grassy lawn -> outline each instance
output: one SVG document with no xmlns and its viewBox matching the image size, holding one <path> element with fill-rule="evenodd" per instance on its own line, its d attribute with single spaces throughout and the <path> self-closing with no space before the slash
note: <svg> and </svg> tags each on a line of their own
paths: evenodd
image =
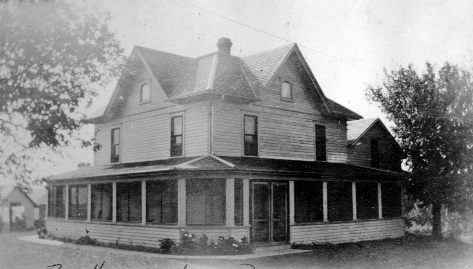
<svg viewBox="0 0 473 269">
<path fill-rule="evenodd" d="M 240 264 L 250 264 L 257 268 L 330 268 L 402 268 L 446 268 L 450 269 L 459 268 L 473 268 L 473 245 L 468 245 L 450 241 L 437 242 L 429 239 L 410 236 L 402 239 L 396 239 L 329 246 L 320 246 L 314 247 L 313 251 L 307 253 L 292 255 L 263 258 L 253 260 L 239 261 L 234 261 L 190 260 L 188 261 L 197 264 L 208 265 L 220 268 L 230 269 L 235 268 L 252 268 L 249 266 L 243 266 Z"/>
</svg>

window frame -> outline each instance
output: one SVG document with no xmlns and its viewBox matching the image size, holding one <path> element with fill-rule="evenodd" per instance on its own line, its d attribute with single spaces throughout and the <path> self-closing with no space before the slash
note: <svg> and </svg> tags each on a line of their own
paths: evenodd
<svg viewBox="0 0 473 269">
<path fill-rule="evenodd" d="M 186 180 L 186 226 L 226 226 L 226 197 L 225 193 L 226 189 L 226 184 L 225 179 L 221 178 L 209 179 L 194 179 Z M 205 201 L 198 205 L 204 207 L 200 209 L 204 212 L 203 223 L 192 223 L 191 208 L 189 204 L 191 199 L 197 197 Z M 200 195 L 202 196 L 189 197 L 192 195 Z M 220 217 L 219 222 L 214 221 Z M 219 215 L 214 212 L 220 212 L 220 215 Z M 204 188 L 207 186 L 211 186 L 213 187 Z M 215 210 L 221 207 L 220 210 Z M 195 186 L 197 188 L 191 188 Z"/>
<path fill-rule="evenodd" d="M 327 161 L 327 142 L 326 129 L 326 125 L 315 123 L 314 128 L 315 135 L 314 133 L 315 140 L 314 142 L 315 156 L 315 161 Z M 321 138 L 318 137 L 318 133 L 317 129 L 319 128 L 323 128 L 323 137 Z M 322 149 L 323 154 L 322 158 L 319 158 L 319 146 L 322 146 L 323 144 L 323 151 Z"/>
<path fill-rule="evenodd" d="M 91 221 L 98 222 L 111 222 L 113 217 L 113 184 L 111 183 L 100 183 L 96 184 L 91 184 L 91 215 L 90 217 Z M 94 196 L 94 192 L 100 194 L 100 199 L 96 199 L 100 201 L 100 203 L 99 207 L 101 211 L 104 207 L 104 203 L 106 200 L 104 197 L 104 193 L 106 193 L 107 189 L 105 186 L 109 186 L 110 198 L 110 212 L 108 216 L 106 217 L 105 218 L 102 211 L 102 216 L 100 219 L 97 215 L 97 217 L 95 217 L 94 210 L 98 205 L 95 204 Z"/>
<path fill-rule="evenodd" d="M 283 101 L 291 101 L 291 103 L 294 99 L 293 98 L 294 95 L 293 90 L 293 84 L 290 82 L 286 80 L 285 80 L 281 82 L 280 89 L 280 99 Z M 283 85 L 286 85 L 284 84 L 289 85 L 289 95 L 291 96 L 287 97 L 283 96 Z"/>
<path fill-rule="evenodd" d="M 243 156 L 254 157 L 258 157 L 259 155 L 258 134 L 258 115 L 244 114 L 243 117 Z M 254 120 L 254 134 L 247 134 L 246 131 L 246 118 L 253 118 Z M 254 144 L 255 149 L 253 150 L 256 152 L 250 152 L 249 148 L 247 153 L 247 145 L 246 136 L 252 136 L 253 143 L 252 141 L 251 144 Z"/>
<path fill-rule="evenodd" d="M 147 181 L 146 184 L 146 224 L 151 225 L 178 225 L 178 185 L 177 181 L 173 180 L 154 180 L 152 181 Z M 155 192 L 156 188 L 157 188 L 160 195 L 159 207 L 160 207 L 160 221 L 151 221 L 151 213 L 153 209 L 150 199 L 152 196 L 157 196 L 158 193 Z M 164 195 L 170 195 L 171 199 L 171 212 L 172 212 L 170 217 L 171 221 L 165 221 L 164 212 L 166 205 L 164 201 L 165 198 Z M 167 192 L 169 187 L 173 188 L 171 193 Z M 170 184 L 166 186 L 162 186 L 161 184 Z"/>
<path fill-rule="evenodd" d="M 378 182 L 359 181 L 355 183 L 356 189 L 356 200 L 357 220 L 369 220 L 378 219 L 379 215 L 379 209 L 378 204 L 379 206 L 378 195 Z M 371 202 L 371 207 L 369 206 Z M 370 192 L 366 192 L 369 190 Z"/>
<path fill-rule="evenodd" d="M 78 184 L 76 185 L 69 185 L 68 191 L 69 196 L 68 207 L 68 219 L 75 220 L 87 220 L 88 195 L 88 188 L 86 184 Z M 85 212 L 82 216 L 78 216 L 74 215 L 74 211 L 78 212 L 84 209 L 79 207 L 84 206 L 79 204 L 79 189 L 85 189 L 86 199 L 85 197 Z M 75 189 L 75 204 L 73 204 L 72 189 Z"/>
<path fill-rule="evenodd" d="M 67 189 L 65 185 L 60 185 L 56 186 L 51 186 L 48 190 L 48 201 L 47 214 L 48 218 L 60 218 L 64 219 L 66 215 L 65 214 L 66 204 L 66 193 Z M 62 194 L 61 198 L 63 199 L 58 200 L 58 190 L 61 189 Z M 59 209 L 63 209 L 61 211 L 57 210 Z M 61 200 L 62 200 L 62 206 L 61 204 Z"/>
<path fill-rule="evenodd" d="M 150 83 L 144 82 L 146 83 L 142 83 L 140 87 L 140 104 L 143 104 L 151 102 L 151 88 Z M 143 99 L 143 91 L 145 86 L 149 87 L 148 88 L 148 97 L 147 99 Z"/>
<path fill-rule="evenodd" d="M 170 123 L 170 157 L 183 157 L 184 155 L 184 114 L 180 114 L 178 115 L 171 116 Z M 181 118 L 181 134 L 178 135 L 174 134 L 174 128 L 175 130 L 174 123 L 174 119 L 177 118 Z M 174 149 L 177 145 L 173 145 L 173 138 L 179 137 L 180 136 L 181 137 L 181 141 L 180 150 L 179 154 L 175 153 Z"/>
<path fill-rule="evenodd" d="M 323 208 L 324 201 L 323 200 L 323 181 L 314 181 L 300 180 L 298 181 L 294 181 L 294 194 L 295 198 L 294 205 L 295 205 L 294 220 L 296 224 L 322 223 L 324 221 Z M 304 198 L 309 198 L 309 200 L 299 200 L 303 197 Z M 302 190 L 306 190 L 308 192 L 298 192 Z M 310 190 L 306 189 L 310 186 Z M 305 215 L 305 217 L 301 217 L 301 215 Z M 311 217 L 316 217 L 312 220 Z"/>
<path fill-rule="evenodd" d="M 116 223 L 142 223 L 142 206 L 141 199 L 142 201 L 141 185 L 141 181 L 132 181 L 128 182 L 118 182 L 116 189 Z M 137 190 L 138 198 L 133 197 L 133 190 Z M 135 201 L 137 207 L 132 209 L 133 202 Z M 126 204 L 124 203 L 124 199 L 122 199 L 122 195 L 126 197 Z M 139 215 L 135 220 L 133 217 L 133 215 Z M 132 210 L 137 210 L 133 213 Z"/>
<path fill-rule="evenodd" d="M 120 126 L 116 127 L 112 127 L 110 130 L 110 146 L 111 144 L 110 153 L 110 163 L 120 163 L 121 161 L 121 148 L 122 135 L 122 131 Z M 117 130 L 118 130 L 119 137 L 118 140 L 118 151 L 115 147 L 116 144 L 114 144 L 114 131 Z"/>
</svg>

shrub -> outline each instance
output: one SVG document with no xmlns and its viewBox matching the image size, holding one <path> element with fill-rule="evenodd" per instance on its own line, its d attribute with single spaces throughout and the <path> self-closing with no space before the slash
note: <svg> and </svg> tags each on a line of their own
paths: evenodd
<svg viewBox="0 0 473 269">
<path fill-rule="evenodd" d="M 197 240 L 195 235 L 186 231 L 181 234 L 181 242 L 171 248 L 171 253 L 181 255 L 224 255 L 245 254 L 252 253 L 251 249 L 249 245 L 248 238 L 244 237 L 239 241 L 235 240 L 233 237 L 225 238 L 222 236 L 219 237 L 217 242 L 212 241 L 209 243 L 208 237 L 204 234 Z"/>
<path fill-rule="evenodd" d="M 171 239 L 168 238 L 160 240 L 160 248 L 161 252 L 166 254 L 171 253 L 172 249 L 176 246 L 176 243 Z"/>
</svg>

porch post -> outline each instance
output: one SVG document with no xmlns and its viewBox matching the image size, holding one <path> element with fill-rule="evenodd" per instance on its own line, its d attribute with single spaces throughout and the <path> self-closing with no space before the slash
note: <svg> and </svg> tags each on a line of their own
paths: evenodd
<svg viewBox="0 0 473 269">
<path fill-rule="evenodd" d="M 295 223 L 295 208 L 294 189 L 294 181 L 292 180 L 290 181 L 289 182 L 289 225 L 294 225 Z"/>
<path fill-rule="evenodd" d="M 89 184 L 91 183 L 87 184 L 87 222 L 90 222 L 91 220 L 91 184 Z"/>
<path fill-rule="evenodd" d="M 233 178 L 229 179 L 226 179 L 226 194 L 225 198 L 226 206 L 225 219 L 226 217 L 226 226 L 233 226 L 235 225 L 234 220 L 234 187 L 235 183 Z"/>
<path fill-rule="evenodd" d="M 112 221 L 114 224 L 117 220 L 117 198 L 116 200 L 117 193 L 117 189 L 116 182 L 113 182 L 112 185 Z"/>
<path fill-rule="evenodd" d="M 243 224 L 244 226 L 248 226 L 250 225 L 249 216 L 249 179 L 243 179 Z"/>
<path fill-rule="evenodd" d="M 185 226 L 186 224 L 186 179 L 184 178 L 179 178 L 178 181 L 178 225 L 181 226 Z"/>
<path fill-rule="evenodd" d="M 323 183 L 323 220 L 324 222 L 328 222 L 328 196 L 327 187 L 327 183 L 325 180 Z"/>
<path fill-rule="evenodd" d="M 66 199 L 65 200 L 65 220 L 67 221 L 69 217 L 68 218 L 69 212 L 69 186 L 67 183 L 65 186 L 65 193 L 66 191 L 65 195 Z"/>
<path fill-rule="evenodd" d="M 378 218 L 381 219 L 383 218 L 382 205 L 382 186 L 380 182 L 377 183 L 378 197 Z"/>
<path fill-rule="evenodd" d="M 352 200 L 353 216 L 353 220 L 357 220 L 357 211 L 356 194 L 356 182 L 352 182 Z"/>
<path fill-rule="evenodd" d="M 142 181 L 141 182 L 141 205 L 142 225 L 146 225 L 146 181 L 144 180 Z"/>
</svg>

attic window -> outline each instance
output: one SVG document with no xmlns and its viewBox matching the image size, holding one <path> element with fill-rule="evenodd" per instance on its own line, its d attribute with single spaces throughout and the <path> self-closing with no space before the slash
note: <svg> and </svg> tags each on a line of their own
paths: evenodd
<svg viewBox="0 0 473 269">
<path fill-rule="evenodd" d="M 281 99 L 284 100 L 291 100 L 293 99 L 292 86 L 289 82 L 285 81 L 281 83 Z"/>
<path fill-rule="evenodd" d="M 149 102 L 150 100 L 150 88 L 149 84 L 146 83 L 141 86 L 140 95 L 140 102 L 142 103 Z"/>
</svg>

